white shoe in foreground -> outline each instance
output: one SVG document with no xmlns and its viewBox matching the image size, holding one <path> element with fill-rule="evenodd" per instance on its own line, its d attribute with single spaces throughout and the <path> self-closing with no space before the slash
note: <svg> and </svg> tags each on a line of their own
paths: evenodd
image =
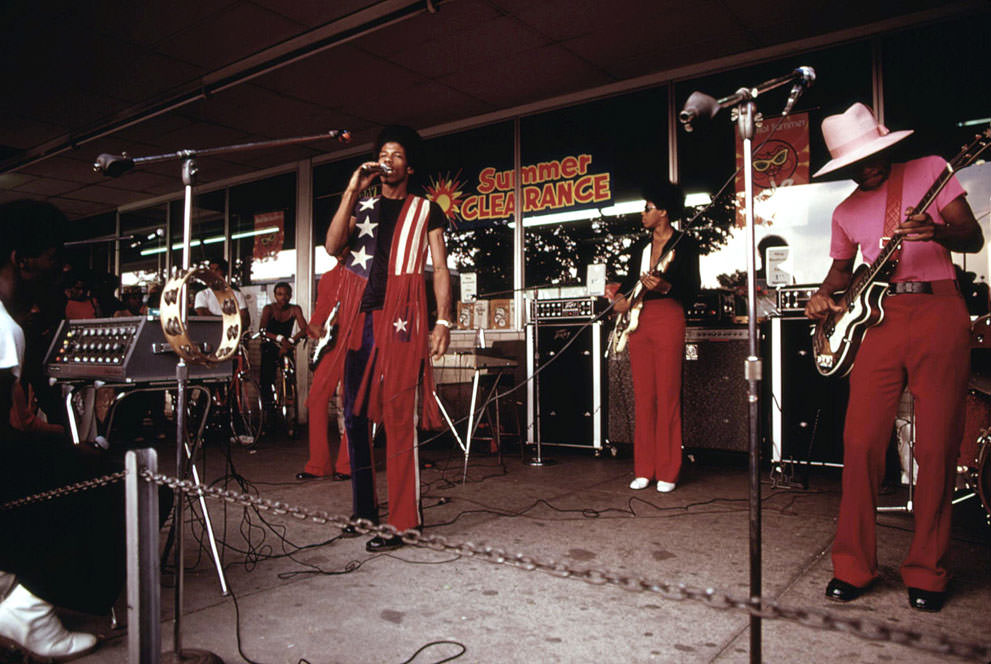
<svg viewBox="0 0 991 664">
<path fill-rule="evenodd" d="M 648 486 L 650 482 L 648 478 L 642 477 L 637 477 L 629 485 L 630 489 L 636 490 L 640 490 L 644 489 Z"/>
<path fill-rule="evenodd" d="M 657 491 L 663 493 L 668 493 L 673 491 L 676 487 L 676 483 L 661 481 L 657 481 Z"/>
<path fill-rule="evenodd" d="M 17 585 L 0 604 L 0 644 L 12 646 L 37 659 L 48 659 L 62 661 L 84 655 L 96 647 L 98 640 L 94 635 L 68 631 L 61 623 L 55 614 L 53 606 L 34 595 L 21 585 Z"/>
</svg>

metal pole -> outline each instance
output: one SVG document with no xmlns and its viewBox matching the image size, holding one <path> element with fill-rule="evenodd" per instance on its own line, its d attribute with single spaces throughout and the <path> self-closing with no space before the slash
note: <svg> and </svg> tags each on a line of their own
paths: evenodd
<svg viewBox="0 0 991 664">
<path fill-rule="evenodd" d="M 755 230 L 753 199 L 752 143 L 755 127 L 755 103 L 751 100 L 743 103 L 738 107 L 738 128 L 743 139 L 743 164 L 745 188 L 745 208 L 748 248 L 747 257 L 748 283 L 748 324 L 749 352 L 744 369 L 748 387 L 749 421 L 749 445 L 750 589 L 751 601 L 760 606 L 762 593 L 762 559 L 760 487 L 759 424 L 759 394 L 762 368 L 759 353 L 756 323 Z M 756 664 L 761 663 L 761 617 L 751 614 L 750 623 L 750 661 Z"/>
<path fill-rule="evenodd" d="M 153 448 L 128 451 L 126 455 L 126 529 L 128 629 L 128 661 L 135 664 L 159 664 L 161 651 L 160 606 L 159 531 L 158 488 L 156 484 L 144 480 L 139 476 L 144 470 L 157 474 L 157 453 Z"/>
</svg>

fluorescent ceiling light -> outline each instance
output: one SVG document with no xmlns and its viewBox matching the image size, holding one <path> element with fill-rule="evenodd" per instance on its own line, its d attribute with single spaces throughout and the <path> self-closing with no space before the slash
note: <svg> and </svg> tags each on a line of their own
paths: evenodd
<svg viewBox="0 0 991 664">
<path fill-rule="evenodd" d="M 964 121 L 956 123 L 958 127 L 966 127 L 979 125 L 983 125 L 991 123 L 991 117 L 986 118 L 981 118 Z"/>
<path fill-rule="evenodd" d="M 698 192 L 686 194 L 685 205 L 688 207 L 694 207 L 711 203 L 711 194 L 704 192 Z"/>
</svg>

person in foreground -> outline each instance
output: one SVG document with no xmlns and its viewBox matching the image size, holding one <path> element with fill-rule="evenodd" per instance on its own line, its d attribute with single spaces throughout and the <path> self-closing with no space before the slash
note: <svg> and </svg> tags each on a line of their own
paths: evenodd
<svg viewBox="0 0 991 664">
<path fill-rule="evenodd" d="M 666 493 L 676 488 L 682 460 L 681 392 L 685 337 L 685 306 L 695 299 L 700 282 L 697 244 L 691 237 L 672 226 L 672 221 L 680 218 L 684 208 L 685 195 L 680 188 L 665 180 L 644 189 L 643 194 L 647 202 L 640 221 L 650 234 L 632 247 L 629 275 L 622 284 L 613 308 L 620 314 L 628 312 L 634 304 L 627 297 L 639 280 L 644 292 L 638 326 L 630 333 L 629 348 L 635 407 L 634 456 L 635 479 L 630 484 L 631 490 L 645 489 L 655 478 L 657 490 Z"/>
<path fill-rule="evenodd" d="M 955 465 L 962 436 L 965 396 L 969 373 L 969 320 L 949 252 L 977 252 L 984 239 L 959 183 L 953 176 L 926 212 L 906 216 L 906 211 L 917 205 L 947 165 L 942 158 L 934 156 L 893 164 L 889 149 L 913 131 L 889 132 L 865 105 L 856 102 L 843 114 L 825 117 L 821 128 L 832 159 L 815 176 L 834 172 L 852 178 L 858 186 L 833 212 L 830 254 L 833 261 L 824 282 L 808 302 L 804 313 L 815 321 L 844 310 L 832 295 L 850 286 L 858 247 L 867 263 L 874 261 L 887 237 L 902 236 L 901 256 L 883 303 L 884 317 L 880 324 L 867 330 L 850 374 L 850 392 L 845 424 L 842 492 L 836 536 L 831 550 L 834 574 L 825 591 L 829 599 L 844 602 L 859 598 L 878 578 L 875 524 L 878 494 L 899 399 L 906 385 L 915 398 L 916 430 L 915 454 L 919 469 L 913 507 L 915 526 L 911 545 L 900 569 L 912 609 L 938 612 L 944 604 L 950 573 L 947 568 Z"/>
<path fill-rule="evenodd" d="M 90 652 L 99 644 L 95 635 L 66 630 L 55 613 L 55 606 L 97 614 L 108 612 L 123 585 L 123 496 L 120 487 L 107 486 L 56 499 L 0 511 L 0 645 L 11 647 L 34 659 L 66 661 Z M 19 429 L 10 417 L 14 393 L 24 385 L 25 334 L 18 321 L 27 318 L 33 305 L 27 281 L 54 283 L 58 273 L 58 260 L 64 216 L 52 205 L 24 200 L 0 205 L 0 504 L 108 472 L 95 457 L 82 455 L 70 444 L 52 437 L 38 437 L 34 431 Z"/>
<path fill-rule="evenodd" d="M 351 467 L 354 516 L 379 523 L 370 440 L 372 422 L 382 423 L 386 437 L 389 523 L 400 531 L 422 526 L 417 438 L 417 411 L 421 414 L 420 426 L 427 429 L 441 427 L 439 408 L 434 400 L 430 356 L 442 356 L 450 342 L 451 287 L 444 241 L 445 215 L 437 204 L 410 193 L 410 178 L 420 166 L 421 137 L 407 126 L 384 127 L 376 142 L 373 161 L 365 162 L 353 172 L 326 235 L 326 252 L 335 257 L 347 249 L 338 289 L 340 338 L 322 362 L 329 362 L 325 385 L 334 385 L 343 377 L 343 404 Z M 438 318 L 430 331 L 426 298 L 425 269 L 428 248 L 431 257 Z M 365 545 L 373 553 L 397 548 L 403 544 L 399 535 L 390 537 L 376 536 Z M 378 179 L 382 195 L 361 199 L 360 194 Z M 343 534 L 356 534 L 350 526 Z"/>
</svg>

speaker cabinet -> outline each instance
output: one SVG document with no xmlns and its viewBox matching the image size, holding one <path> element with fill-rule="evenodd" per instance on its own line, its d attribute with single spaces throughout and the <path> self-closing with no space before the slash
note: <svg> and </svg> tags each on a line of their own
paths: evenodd
<svg viewBox="0 0 991 664">
<path fill-rule="evenodd" d="M 602 361 L 604 347 L 601 321 L 596 323 L 562 324 L 540 323 L 536 328 L 535 364 L 539 369 L 536 379 L 538 429 L 539 439 L 542 443 L 601 449 L 604 417 L 602 405 L 602 396 L 604 392 Z"/>
<path fill-rule="evenodd" d="M 843 456 L 842 438 L 849 387 L 847 378 L 821 377 L 814 365 L 811 343 L 812 324 L 806 319 L 792 319 L 774 318 L 769 321 L 770 363 L 769 398 L 764 399 L 769 417 L 772 461 L 793 461 L 815 465 L 841 465 Z"/>
<path fill-rule="evenodd" d="M 736 327 L 686 328 L 686 340 L 682 397 L 683 445 L 686 449 L 708 449 L 747 452 L 749 448 L 749 419 L 747 403 L 748 387 L 744 372 L 746 359 L 749 351 L 748 328 Z"/>
<path fill-rule="evenodd" d="M 683 445 L 687 449 L 709 449 L 746 452 L 749 448 L 749 428 L 747 402 L 748 385 L 744 377 L 744 365 L 749 346 L 747 328 L 733 327 L 686 327 L 685 359 L 683 366 L 682 408 Z M 609 394 L 609 439 L 611 443 L 632 443 L 634 435 L 634 397 L 628 352 L 624 352 L 608 360 Z"/>
</svg>

